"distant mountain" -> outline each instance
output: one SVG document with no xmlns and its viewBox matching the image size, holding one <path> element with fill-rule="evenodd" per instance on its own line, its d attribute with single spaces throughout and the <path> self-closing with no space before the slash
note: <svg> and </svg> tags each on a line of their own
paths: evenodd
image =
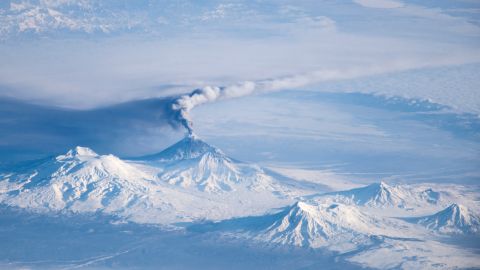
<svg viewBox="0 0 480 270">
<path fill-rule="evenodd" d="M 437 231 L 441 233 L 452 234 L 480 234 L 480 217 L 472 212 L 466 207 L 462 205 L 458 204 L 453 204 L 441 211 L 430 216 L 425 217 L 418 219 L 418 224 L 420 224 L 431 230 Z"/>
<path fill-rule="evenodd" d="M 406 237 L 410 234 L 406 229 L 406 227 L 397 220 L 378 217 L 360 211 L 356 206 L 333 203 L 334 204 L 315 204 L 303 202 L 297 202 L 279 213 L 268 228 L 256 233 L 255 239 L 266 242 L 313 248 L 328 246 L 333 250 L 354 250 L 364 245 L 368 245 L 378 237 L 388 236 L 395 237 L 401 236 Z"/>
<path fill-rule="evenodd" d="M 257 166 L 236 161 L 227 156 L 219 149 L 208 144 L 195 135 L 191 133 L 183 139 L 159 153 L 147 156 L 137 159 L 153 166 L 159 166 L 161 170 L 158 176 L 163 181 L 186 188 L 193 188 L 211 193 L 232 191 L 236 190 L 241 185 L 253 190 L 275 190 L 275 179 Z"/>
<path fill-rule="evenodd" d="M 343 191 L 324 194 L 342 202 L 371 207 L 396 207 L 403 208 L 421 206 L 427 204 L 435 204 L 439 201 L 441 196 L 439 192 L 436 192 L 431 189 L 428 189 L 420 191 L 413 190 L 403 186 L 391 186 L 384 182 L 374 183 L 364 187 Z"/>
</svg>

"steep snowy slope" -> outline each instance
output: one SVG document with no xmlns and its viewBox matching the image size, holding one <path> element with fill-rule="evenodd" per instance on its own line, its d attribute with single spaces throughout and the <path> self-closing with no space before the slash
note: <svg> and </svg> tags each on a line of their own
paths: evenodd
<svg viewBox="0 0 480 270">
<path fill-rule="evenodd" d="M 416 235 L 409 225 L 399 220 L 377 217 L 360 211 L 356 206 L 340 204 L 314 204 L 303 202 L 298 202 L 279 213 L 275 221 L 266 229 L 258 233 L 254 238 L 267 242 L 314 248 L 323 247 L 327 247 L 331 250 L 344 252 L 358 249 L 360 247 L 372 244 L 379 237 L 412 237 Z"/>
<path fill-rule="evenodd" d="M 152 177 L 112 155 L 100 156 L 90 149 L 83 147 L 77 147 L 62 155 L 47 159 L 39 164 L 34 163 L 21 169 L 15 173 L 4 174 L 0 183 L 1 190 L 8 191 L 0 194 L 1 200 L 6 203 L 22 207 L 43 208 L 52 210 L 69 209 L 79 211 L 91 211 L 102 210 L 117 211 L 132 205 L 148 191 Z"/>
<path fill-rule="evenodd" d="M 140 160 L 147 160 L 161 162 L 170 162 L 179 160 L 192 159 L 200 157 L 206 153 L 215 154 L 221 156 L 225 155 L 218 149 L 208 144 L 199 138 L 196 134 L 192 133 L 187 135 L 181 140 L 162 151 L 153 155 L 149 155 L 138 158 Z"/>
<path fill-rule="evenodd" d="M 178 146 L 173 149 L 184 152 L 170 161 L 157 161 L 127 162 L 111 155 L 99 155 L 87 148 L 80 147 L 70 150 L 66 154 L 31 163 L 7 173 L 0 174 L 0 203 L 25 208 L 46 211 L 103 212 L 123 217 L 129 220 L 144 223 L 170 224 L 201 219 L 219 220 L 244 215 L 261 214 L 272 208 L 289 204 L 293 201 L 286 195 L 291 189 L 287 187 L 283 188 L 270 177 L 264 174 L 256 167 L 232 161 L 218 150 L 193 138 L 188 148 Z"/>
<path fill-rule="evenodd" d="M 233 160 L 227 156 L 220 150 L 206 143 L 193 134 L 191 134 L 158 154 L 147 156 L 137 159 L 145 164 L 158 167 L 159 171 L 158 175 L 159 179 L 168 183 L 186 188 L 191 188 L 210 193 L 228 192 L 237 190 L 242 187 L 255 191 L 268 190 L 272 192 L 277 191 L 283 191 L 288 192 L 285 188 L 276 183 L 275 179 L 259 167 Z"/>
<path fill-rule="evenodd" d="M 323 197 L 327 197 L 332 198 L 336 201 L 342 202 L 348 204 L 353 204 L 375 208 L 394 207 L 402 208 L 417 207 L 428 205 L 435 205 L 440 201 L 441 193 L 434 191 L 430 188 L 422 190 L 417 190 L 407 186 L 391 186 L 383 182 L 375 183 L 364 187 L 343 191 L 325 194 Z"/>
<path fill-rule="evenodd" d="M 480 220 L 474 213 L 476 202 L 471 195 L 456 199 L 467 202 L 469 208 L 455 204 L 436 214 L 414 219 L 412 214 L 419 216 L 415 209 L 422 209 L 429 215 L 444 207 L 445 202 L 453 200 L 451 194 L 467 194 L 459 187 L 448 186 L 451 195 L 438 185 L 432 190 L 430 185 L 391 186 L 384 183 L 373 184 L 365 187 L 323 194 L 313 190 L 302 189 L 300 182 L 291 185 L 288 178 L 279 180 L 280 175 L 272 175 L 258 167 L 236 161 L 194 136 L 189 136 L 159 154 L 132 161 L 124 161 L 112 155 L 99 155 L 87 148 L 77 147 L 62 155 L 34 162 L 0 175 L 0 203 L 32 210 L 50 211 L 97 212 L 119 216 L 120 220 L 167 225 L 191 227 L 199 226 L 193 232 L 218 232 L 220 237 L 231 236 L 238 240 L 256 241 L 270 245 L 320 249 L 364 266 L 384 268 L 401 266 L 406 257 L 422 256 L 421 262 L 409 265 L 430 268 L 436 265 L 450 265 L 447 256 L 456 252 L 455 258 L 471 257 L 471 253 L 459 254 L 459 249 L 436 241 L 436 232 L 446 233 L 479 234 Z M 396 253 L 380 264 L 373 258 L 392 252 Z M 465 265 L 480 265 L 473 259 Z M 395 209 L 407 214 L 399 218 Z"/>
<path fill-rule="evenodd" d="M 466 207 L 462 205 L 457 204 L 453 204 L 441 211 L 430 216 L 418 219 L 418 223 L 422 225 L 431 230 L 436 231 L 441 233 L 452 234 L 480 234 L 480 217 L 472 212 Z"/>
</svg>

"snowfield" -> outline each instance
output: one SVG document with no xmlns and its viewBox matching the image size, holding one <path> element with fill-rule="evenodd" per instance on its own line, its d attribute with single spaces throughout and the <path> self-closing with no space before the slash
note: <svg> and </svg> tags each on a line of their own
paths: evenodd
<svg viewBox="0 0 480 270">
<path fill-rule="evenodd" d="M 466 186 L 433 184 L 393 185 L 383 182 L 369 184 L 362 186 L 342 180 L 337 184 L 318 180 L 318 174 L 302 172 L 302 180 L 295 176 L 295 171 L 278 168 L 268 169 L 234 160 L 194 135 L 190 135 L 160 153 L 131 160 L 123 160 L 112 155 L 99 155 L 89 148 L 77 147 L 62 155 L 20 165 L 0 174 L 0 203 L 18 212 L 34 212 L 47 216 L 104 215 L 113 224 L 149 224 L 164 231 L 176 231 L 225 242 L 255 243 L 267 248 L 289 248 L 320 251 L 326 256 L 358 267 L 419 269 L 432 268 L 479 268 L 480 211 L 477 192 Z M 105 258 L 85 265 L 89 267 L 111 259 Z M 308 181 L 308 174 L 315 176 L 314 180 Z M 343 191 L 337 187 L 353 187 Z"/>
</svg>

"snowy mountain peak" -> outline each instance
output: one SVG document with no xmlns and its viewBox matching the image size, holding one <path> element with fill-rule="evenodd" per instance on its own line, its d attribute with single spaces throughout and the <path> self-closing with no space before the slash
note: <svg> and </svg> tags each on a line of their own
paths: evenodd
<svg viewBox="0 0 480 270">
<path fill-rule="evenodd" d="M 361 211 L 355 206 L 333 203 L 321 204 L 314 204 L 302 202 L 297 202 L 279 213 L 274 221 L 269 227 L 258 234 L 256 238 L 270 242 L 299 246 L 310 247 L 322 247 L 345 237 L 360 239 L 357 237 L 363 235 L 367 237 L 372 232 L 377 232 L 386 233 L 384 224 L 375 218 L 367 215 Z"/>
<path fill-rule="evenodd" d="M 371 184 L 366 187 L 367 188 L 377 193 L 387 193 L 391 192 L 392 188 L 392 186 L 388 185 L 386 182 L 382 181 L 378 183 L 375 183 Z"/>
<path fill-rule="evenodd" d="M 313 216 L 314 216 L 317 211 L 315 205 L 313 205 L 300 201 L 298 201 L 289 208 L 288 214 L 289 218 L 293 216 L 301 217 L 303 218 L 307 218 Z M 292 221 L 292 219 L 289 219 L 289 221 Z"/>
<path fill-rule="evenodd" d="M 390 186 L 384 182 L 382 181 L 378 183 L 374 183 L 367 186 L 362 190 L 363 195 L 371 195 L 369 197 L 376 201 L 383 202 L 387 202 L 397 195 L 394 189 L 394 187 Z M 366 200 L 368 196 L 364 198 Z"/>
<path fill-rule="evenodd" d="M 127 205 L 135 203 L 136 198 L 143 196 L 150 186 L 149 181 L 153 177 L 113 155 L 99 155 L 89 148 L 83 147 L 75 147 L 63 155 L 43 160 L 41 163 L 35 162 L 20 171 L 8 175 L 9 182 L 3 182 L 4 186 L 0 186 L 0 190 L 8 188 L 9 192 L 0 193 L 0 199 L 9 204 L 37 209 L 52 210 L 66 209 L 76 211 L 111 211 L 124 210 Z"/>
<path fill-rule="evenodd" d="M 418 220 L 418 223 L 423 225 L 429 229 L 437 231 L 442 233 L 459 234 L 472 234 L 480 233 L 480 217 L 474 214 L 466 207 L 462 205 L 454 203 L 446 208 L 430 216 L 425 217 Z"/>
<path fill-rule="evenodd" d="M 96 153 L 91 149 L 87 147 L 78 146 L 68 151 L 67 154 L 69 156 L 82 156 L 95 157 L 99 155 Z"/>
<path fill-rule="evenodd" d="M 307 212 L 314 210 L 314 207 L 313 206 L 301 201 L 299 201 L 295 203 L 292 207 L 293 208 L 297 208 Z"/>
<path fill-rule="evenodd" d="M 224 156 L 223 152 L 217 148 L 212 146 L 201 140 L 198 136 L 193 133 L 186 136 L 181 140 L 164 150 L 159 153 L 147 156 L 140 158 L 143 160 L 168 161 L 174 161 L 192 159 L 200 157 L 205 154 L 212 154 L 218 156 Z"/>
<path fill-rule="evenodd" d="M 408 197 L 408 192 L 400 187 L 391 186 L 382 181 L 383 182 L 378 183 L 374 183 L 364 187 L 349 190 L 335 193 L 333 194 L 345 198 L 350 201 L 351 201 L 355 204 L 361 205 L 376 206 L 378 207 L 383 206 L 392 206 L 405 207 L 405 198 Z"/>
<path fill-rule="evenodd" d="M 193 188 L 198 190 L 212 193 L 233 191 L 239 188 L 256 189 L 264 190 L 271 188 L 272 178 L 257 166 L 251 165 L 234 160 L 225 155 L 221 150 L 206 143 L 193 133 L 190 133 L 181 140 L 159 153 L 137 159 L 143 163 L 160 169 L 158 175 L 159 179 L 174 185 L 181 186 L 185 188 Z"/>
<path fill-rule="evenodd" d="M 324 194 L 324 196 L 331 197 L 335 200 L 347 204 L 352 204 L 379 208 L 388 207 L 408 208 L 431 205 L 437 204 L 441 199 L 441 194 L 431 189 L 422 190 L 417 188 L 416 189 L 406 185 L 390 185 L 382 181 L 383 182 L 375 183 L 362 187 L 349 190 Z"/>
<path fill-rule="evenodd" d="M 98 154 L 91 149 L 87 147 L 76 146 L 75 148 L 69 150 L 65 155 L 61 155 L 57 157 L 57 160 L 69 159 L 73 158 L 92 157 L 98 157 Z"/>
<path fill-rule="evenodd" d="M 378 183 L 371 184 L 374 186 L 376 185 L 380 188 L 385 189 L 391 188 L 390 187 L 386 182 L 382 181 L 381 181 Z"/>
</svg>

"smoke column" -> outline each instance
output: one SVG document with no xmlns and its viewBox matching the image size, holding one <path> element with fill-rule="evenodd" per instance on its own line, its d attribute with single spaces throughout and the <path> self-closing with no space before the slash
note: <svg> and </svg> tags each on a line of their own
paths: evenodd
<svg viewBox="0 0 480 270">
<path fill-rule="evenodd" d="M 403 70 L 409 66 L 399 65 L 385 69 L 385 67 L 370 67 L 354 68 L 342 70 L 321 70 L 300 75 L 290 76 L 274 79 L 261 80 L 256 82 L 248 81 L 229 86 L 222 87 L 214 86 L 207 86 L 202 88 L 196 89 L 190 93 L 174 99 L 171 108 L 173 111 L 174 121 L 178 122 L 185 127 L 189 134 L 193 134 L 193 124 L 190 115 L 190 111 L 197 106 L 203 104 L 226 99 L 235 98 L 250 95 L 256 93 L 275 91 L 300 87 L 315 83 L 332 80 L 349 79 L 367 75 L 372 75 L 392 71 Z"/>
</svg>

